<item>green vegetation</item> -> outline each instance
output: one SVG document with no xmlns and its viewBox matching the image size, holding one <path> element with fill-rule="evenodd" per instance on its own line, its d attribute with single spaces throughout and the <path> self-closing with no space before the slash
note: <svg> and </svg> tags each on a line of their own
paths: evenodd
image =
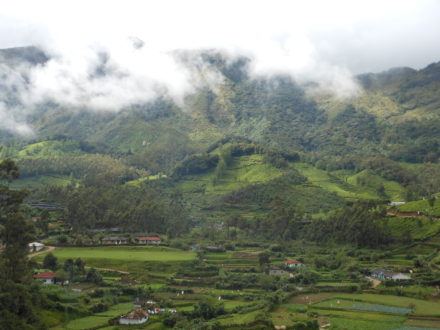
<svg viewBox="0 0 440 330">
<path fill-rule="evenodd" d="M 70 112 L 49 104 L 32 118 L 36 134 L 33 140 L 21 140 L 8 134 L 1 135 L 0 157 L 14 159 L 21 169 L 20 179 L 13 161 L 7 160 L 0 165 L 2 199 L 0 222 L 1 255 L 0 308 L 0 328 L 50 328 L 58 329 L 119 328 L 108 323 L 112 318 L 140 307 L 167 310 L 151 316 L 144 329 L 268 329 L 280 324 L 296 329 L 399 329 L 406 326 L 439 327 L 440 243 L 440 164 L 440 133 L 438 63 L 421 70 L 400 70 L 358 77 L 364 93 L 351 99 L 337 100 L 328 95 L 310 94 L 289 77 L 255 78 L 247 74 L 247 59 L 230 59 L 213 51 L 206 51 L 197 59 L 210 64 L 194 70 L 205 77 L 213 70 L 225 78 L 214 90 L 208 86 L 198 88 L 179 105 L 166 95 L 147 104 L 134 105 L 117 113 Z M 411 280 L 371 280 L 371 270 L 378 267 L 409 275 Z M 32 279 L 32 271 L 54 271 L 59 283 L 46 285 Z M 27 261 L 27 243 L 35 239 L 50 246 Z M 141 246 L 136 236 L 160 236 L 160 246 Z M 119 246 L 102 245 L 106 236 L 120 236 L 128 241 Z M 284 262 L 292 258 L 305 265 L 289 268 Z M 403 206 L 391 207 L 389 201 L 407 201 Z M 28 188 L 29 192 L 15 191 L 10 188 Z"/>
<path fill-rule="evenodd" d="M 161 261 L 165 262 L 174 261 L 184 261 L 193 260 L 195 256 L 195 253 L 178 250 L 170 248 L 160 247 L 134 247 L 120 246 L 118 247 L 112 246 L 110 247 L 98 247 L 76 248 L 65 247 L 56 249 L 53 253 L 56 257 L 62 261 L 71 258 L 76 258 L 78 257 L 87 261 L 90 261 L 94 259 L 105 259 L 133 261 Z M 44 256 L 38 256 L 40 259 Z"/>
<path fill-rule="evenodd" d="M 88 329 L 104 325 L 107 325 L 109 320 L 115 317 L 126 313 L 132 310 L 133 303 L 120 303 L 122 304 L 117 304 L 110 307 L 107 311 L 95 314 L 95 315 L 77 319 L 71 321 L 66 324 L 65 329 L 79 330 L 80 329 Z"/>
<path fill-rule="evenodd" d="M 340 295 L 339 297 L 343 299 L 351 299 L 355 301 L 358 301 L 383 304 L 391 306 L 403 307 L 408 308 L 408 306 L 413 306 L 414 311 L 413 312 L 414 315 L 432 316 L 440 316 L 440 304 L 435 302 L 418 299 L 409 298 L 405 297 L 401 297 L 386 295 L 364 294 L 354 294 L 350 295 Z"/>
<path fill-rule="evenodd" d="M 418 240 L 422 240 L 429 237 L 433 236 L 440 232 L 440 221 L 421 217 L 413 218 L 392 218 L 385 220 L 393 236 L 398 237 L 404 237 L 405 233 L 410 233 L 412 239 Z"/>
<path fill-rule="evenodd" d="M 0 241 L 2 245 L 0 256 L 0 298 L 0 328 L 5 329 L 29 329 L 33 328 L 40 329 L 44 328 L 44 324 L 38 314 L 38 310 L 43 308 L 46 303 L 44 297 L 40 294 L 38 286 L 32 283 L 31 274 L 32 269 L 29 264 L 27 259 L 28 245 L 33 239 L 34 229 L 32 225 L 25 221 L 25 217 L 21 209 L 22 200 L 27 196 L 27 191 L 23 190 L 9 190 L 8 183 L 19 177 L 19 172 L 15 163 L 10 159 L 5 159 L 0 164 L 0 193 L 2 197 L 0 203 Z"/>
</svg>

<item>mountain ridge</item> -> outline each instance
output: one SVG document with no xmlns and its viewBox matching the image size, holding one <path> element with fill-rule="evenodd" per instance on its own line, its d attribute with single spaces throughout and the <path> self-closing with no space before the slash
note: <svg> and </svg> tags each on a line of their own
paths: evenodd
<svg viewBox="0 0 440 330">
<path fill-rule="evenodd" d="M 440 156 L 440 100 L 438 96 L 440 89 L 439 62 L 420 70 L 399 68 L 376 74 L 361 75 L 356 78 L 364 89 L 361 94 L 343 99 L 324 93 L 312 92 L 289 76 L 253 77 L 246 73 L 248 62 L 245 58 L 228 59 L 220 52 L 211 51 L 200 55 L 204 62 L 196 61 L 195 72 L 200 75 L 221 74 L 223 79 L 214 86 L 202 85 L 186 97 L 182 105 L 165 95 L 145 104 L 136 104 L 116 112 L 98 112 L 87 109 L 70 109 L 66 106 L 48 103 L 42 104 L 29 118 L 37 134 L 31 139 L 22 139 L 6 134 L 2 139 L 1 156 L 14 158 L 22 169 L 24 187 L 27 182 L 41 188 L 38 182 L 40 177 L 56 184 L 86 183 L 93 185 L 106 180 L 119 184 L 133 181 L 153 185 L 158 184 L 146 178 L 167 175 L 169 181 L 174 170 L 192 158 L 196 163 L 213 154 L 212 146 L 217 144 L 217 151 L 248 145 L 259 151 L 254 154 L 270 173 L 278 167 L 306 173 L 308 183 L 304 186 L 279 186 L 294 204 L 303 203 L 309 212 L 317 213 L 319 209 L 328 210 L 343 204 L 345 199 L 372 199 L 407 198 L 411 195 L 424 196 L 429 193 L 423 187 L 425 179 L 404 164 L 410 163 L 424 167 L 433 162 L 435 167 Z M 249 191 L 270 190 L 279 185 L 276 180 L 258 183 L 259 165 L 247 175 L 219 162 L 193 177 L 167 184 L 186 191 L 182 183 L 207 177 L 207 187 L 211 186 L 220 171 L 226 171 L 231 178 L 244 176 L 239 185 L 229 184 L 225 195 L 197 195 L 208 188 L 195 185 L 195 195 L 186 201 L 208 198 L 203 204 L 209 209 L 228 200 L 229 196 L 255 196 Z M 329 202 L 313 212 L 308 189 L 322 195 Z M 300 158 L 293 162 L 284 157 L 288 154 L 298 154 Z M 248 161 L 233 157 L 237 164 Z M 185 54 L 188 63 L 194 54 Z M 104 174 L 98 174 L 100 166 Z M 296 191 L 297 197 L 289 189 Z M 275 193 L 267 198 L 275 198 Z"/>
</svg>

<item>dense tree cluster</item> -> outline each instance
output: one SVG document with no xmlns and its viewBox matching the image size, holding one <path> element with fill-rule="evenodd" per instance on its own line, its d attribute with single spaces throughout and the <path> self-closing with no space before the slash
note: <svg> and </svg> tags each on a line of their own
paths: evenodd
<svg viewBox="0 0 440 330">
<path fill-rule="evenodd" d="M 64 208 L 64 216 L 67 223 L 77 232 L 86 232 L 90 229 L 117 227 L 124 231 L 133 232 L 144 232 L 167 233 L 172 237 L 180 235 L 189 230 L 189 219 L 183 204 L 182 194 L 178 191 L 174 190 L 167 194 L 147 186 L 114 185 L 110 184 L 105 186 L 55 187 L 49 187 L 38 193 L 61 204 Z"/>
<path fill-rule="evenodd" d="M 0 329 L 42 329 L 44 328 L 38 315 L 37 306 L 41 307 L 44 306 L 43 299 L 38 290 L 38 285 L 32 282 L 32 273 L 27 256 L 28 252 L 28 243 L 32 241 L 33 237 L 34 229 L 32 225 L 26 221 L 24 216 L 20 209 L 21 204 L 28 192 L 21 190 L 10 190 L 7 183 L 19 177 L 18 169 L 13 161 L 9 159 L 6 159 L 0 163 L 0 179 L 2 183 L 0 187 L 0 242 L 3 246 L 0 256 Z"/>
<path fill-rule="evenodd" d="M 333 241 L 344 244 L 352 244 L 359 247 L 375 247 L 389 242 L 390 236 L 386 227 L 386 223 L 380 220 L 384 217 L 384 210 L 373 203 L 364 202 L 360 202 L 350 206 L 345 207 L 337 211 L 326 220 L 317 219 L 313 220 L 311 224 L 307 226 L 305 233 L 305 237 L 314 241 Z"/>
</svg>

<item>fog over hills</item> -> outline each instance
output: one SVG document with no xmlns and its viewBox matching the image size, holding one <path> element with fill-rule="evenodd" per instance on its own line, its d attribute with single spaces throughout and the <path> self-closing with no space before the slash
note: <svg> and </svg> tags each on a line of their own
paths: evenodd
<svg viewBox="0 0 440 330">
<path fill-rule="evenodd" d="M 82 0 L 74 5 L 62 6 L 51 1 L 42 1 L 38 6 L 29 1 L 19 1 L 7 5 L 2 12 L 0 27 L 0 48 L 10 48 L 1 55 L 9 66 L 2 66 L 3 75 L 0 111 L 4 129 L 26 137 L 36 133 L 25 117 L 41 109 L 41 104 L 53 103 L 71 111 L 88 108 L 95 111 L 116 112 L 132 106 L 147 103 L 166 94 L 180 107 L 185 103 L 185 98 L 206 84 L 212 87 L 222 84 L 230 78 L 200 55 L 205 52 L 219 52 L 225 61 L 247 60 L 242 67 L 251 80 L 283 75 L 291 77 L 297 84 L 316 87 L 341 99 L 358 95 L 362 90 L 353 75 L 369 72 L 379 72 L 394 67 L 407 66 L 419 69 L 438 60 L 440 49 L 437 42 L 440 30 L 439 7 L 437 1 L 373 1 L 363 2 L 337 1 L 331 4 L 324 1 L 315 1 L 305 4 L 281 0 L 274 6 L 268 6 L 264 1 L 235 3 L 227 2 L 212 8 L 198 1 L 189 1 L 184 4 L 172 0 L 164 4 L 147 4 L 135 1 L 124 7 L 116 1 L 90 4 Z M 38 47 L 18 50 L 13 47 L 30 45 Z M 81 24 L 76 20 L 81 16 Z M 25 6 L 27 11 L 20 10 Z"/>
<path fill-rule="evenodd" d="M 0 329 L 121 329 L 133 323 L 136 329 L 440 329 L 440 0 L 239 0 L 86 1 L 16 0 L 1 3 L 0 17 Z"/>
</svg>

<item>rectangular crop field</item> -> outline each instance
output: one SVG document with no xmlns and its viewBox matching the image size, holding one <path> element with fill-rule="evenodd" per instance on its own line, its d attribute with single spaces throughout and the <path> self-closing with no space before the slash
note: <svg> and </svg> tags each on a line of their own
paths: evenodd
<svg viewBox="0 0 440 330">
<path fill-rule="evenodd" d="M 436 316 L 440 317 L 440 303 L 436 302 L 417 299 L 405 297 L 388 295 L 370 294 L 342 294 L 344 295 L 339 295 L 335 298 L 352 299 L 356 301 L 359 301 L 376 304 L 380 304 L 394 306 L 398 307 L 413 308 L 413 313 L 411 314 L 417 315 L 432 316 Z"/>
<path fill-rule="evenodd" d="M 62 261 L 70 258 L 74 259 L 79 258 L 86 260 L 101 259 L 106 259 L 126 261 L 161 261 L 165 262 L 174 261 L 184 261 L 193 260 L 195 256 L 195 252 L 189 252 L 175 249 L 160 247 L 125 246 L 110 246 L 106 247 L 68 247 L 58 248 L 52 252 L 58 259 Z M 37 257 L 39 259 L 44 259 L 44 254 Z"/>
</svg>

